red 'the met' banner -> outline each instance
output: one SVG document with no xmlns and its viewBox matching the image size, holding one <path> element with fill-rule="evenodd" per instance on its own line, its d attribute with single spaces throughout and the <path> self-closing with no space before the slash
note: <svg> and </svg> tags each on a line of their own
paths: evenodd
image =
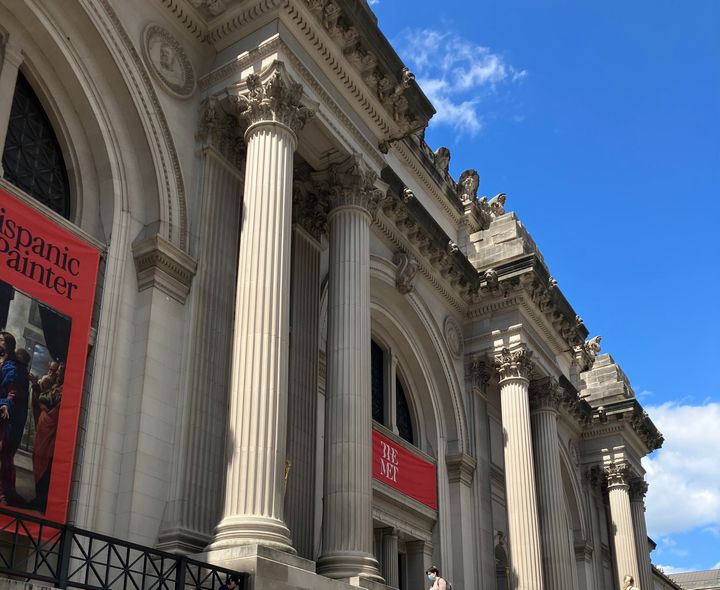
<svg viewBox="0 0 720 590">
<path fill-rule="evenodd" d="M 379 432 L 373 428 L 373 478 L 391 487 L 433 509 L 437 509 L 437 484 L 436 465 L 418 456 Z"/>
<path fill-rule="evenodd" d="M 23 202 L 0 189 L 0 505 L 31 512 L 61 523 L 66 519 L 91 320 L 99 260 L 98 250 Z"/>
</svg>

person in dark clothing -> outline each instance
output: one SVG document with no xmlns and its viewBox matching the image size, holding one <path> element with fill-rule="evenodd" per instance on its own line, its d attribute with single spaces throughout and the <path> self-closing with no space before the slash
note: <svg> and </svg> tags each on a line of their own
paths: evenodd
<svg viewBox="0 0 720 590">
<path fill-rule="evenodd" d="M 219 590 L 238 590 L 240 583 L 240 576 L 236 574 L 230 574 L 227 578 L 225 584 L 220 586 Z"/>
</svg>

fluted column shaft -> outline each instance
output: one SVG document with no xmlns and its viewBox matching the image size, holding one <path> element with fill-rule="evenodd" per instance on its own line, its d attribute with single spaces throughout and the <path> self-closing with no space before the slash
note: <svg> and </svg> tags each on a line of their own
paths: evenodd
<svg viewBox="0 0 720 590">
<path fill-rule="evenodd" d="M 395 588 L 399 588 L 398 535 L 396 529 L 388 528 L 383 530 L 382 547 L 382 570 L 385 581 L 385 585 Z"/>
<path fill-rule="evenodd" d="M 639 580 L 639 570 L 632 515 L 629 496 L 628 471 L 626 466 L 619 464 L 606 468 L 608 475 L 608 490 L 610 509 L 611 529 L 613 533 L 614 547 L 618 577 L 618 587 L 622 587 L 622 583 L 624 575 L 630 575 Z"/>
<path fill-rule="evenodd" d="M 296 133 L 311 113 L 301 103 L 302 87 L 289 79 L 282 64 L 276 61 L 260 75 L 250 74 L 242 84 L 237 95 L 231 93 L 231 102 L 237 106 L 237 115 L 250 123 L 245 135 L 247 150 L 242 225 L 238 266 L 231 372 L 226 493 L 223 519 L 217 528 L 211 550 L 254 543 L 293 552 L 289 532 L 283 520 L 288 390 L 289 315 L 293 154 L 297 144 Z"/>
<path fill-rule="evenodd" d="M 534 461 L 528 395 L 531 366 L 528 351 L 521 349 L 511 352 L 505 348 L 496 360 L 500 381 L 501 409 L 505 442 L 504 454 L 509 535 L 514 586 L 518 590 L 540 590 L 544 588 L 536 489 L 535 484 Z"/>
<path fill-rule="evenodd" d="M 552 380 L 531 384 L 531 413 L 537 482 L 540 529 L 541 533 L 545 587 L 557 590 L 573 590 L 573 581 L 570 558 L 572 554 L 568 539 L 558 441 L 558 421 L 561 398 L 557 383 Z"/>
<path fill-rule="evenodd" d="M 7 42 L 3 50 L 3 59 L 0 65 L 0 176 L 4 175 L 1 161 L 7 133 L 18 72 L 20 66 L 23 60 L 21 51 L 17 47 Z"/>
<path fill-rule="evenodd" d="M 316 451 L 317 422 L 318 339 L 320 274 L 320 243 L 297 223 L 293 228 L 291 304 L 290 371 L 288 410 L 288 443 L 287 447 L 288 477 L 285 504 L 286 521 L 291 531 L 294 546 L 302 558 L 313 559 L 313 546 L 315 519 Z"/>
<path fill-rule="evenodd" d="M 317 564 L 318 572 L 329 577 L 342 578 L 357 576 L 380 580 L 377 562 L 373 555 L 371 439 L 370 336 L 370 306 L 369 283 L 371 202 L 373 198 L 372 177 L 359 173 L 357 162 L 350 162 L 350 169 L 336 176 L 331 189 L 331 211 L 329 215 L 329 260 L 327 364 L 323 533 L 322 553 Z"/>
<path fill-rule="evenodd" d="M 650 559 L 645 514 L 644 496 L 647 491 L 647 483 L 643 480 L 638 478 L 630 482 L 630 502 L 635 535 L 636 547 L 638 562 L 638 581 L 640 588 L 653 588 L 651 561 Z"/>
</svg>

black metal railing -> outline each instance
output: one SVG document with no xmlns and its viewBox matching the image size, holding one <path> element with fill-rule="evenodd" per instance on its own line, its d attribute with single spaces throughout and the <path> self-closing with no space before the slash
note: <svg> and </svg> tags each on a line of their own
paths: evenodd
<svg viewBox="0 0 720 590">
<path fill-rule="evenodd" d="M 228 575 L 235 574 L 240 577 L 239 590 L 248 590 L 248 575 L 185 557 L 40 518 L 0 507 L 0 575 L 26 581 L 35 580 L 61 589 L 76 588 L 87 590 L 111 589 L 118 590 L 218 590 L 225 582 Z"/>
</svg>

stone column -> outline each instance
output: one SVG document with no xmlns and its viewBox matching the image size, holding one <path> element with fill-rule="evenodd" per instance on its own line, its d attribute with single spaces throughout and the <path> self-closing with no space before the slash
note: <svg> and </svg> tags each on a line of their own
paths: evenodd
<svg viewBox="0 0 720 590">
<path fill-rule="evenodd" d="M 392 528 L 387 528 L 383 530 L 382 545 L 382 568 L 386 586 L 397 588 L 399 587 L 398 537 L 397 530 Z"/>
<path fill-rule="evenodd" d="M 631 479 L 629 491 L 632 516 L 635 534 L 637 558 L 638 558 L 638 583 L 640 588 L 653 588 L 651 563 L 646 524 L 644 498 L 649 486 L 641 477 Z"/>
<path fill-rule="evenodd" d="M 425 571 L 432 565 L 433 553 L 433 548 L 431 543 L 423 540 L 406 542 L 407 566 L 408 579 L 407 582 L 407 588 L 414 589 L 421 589 L 426 587 L 427 581 L 425 575 Z"/>
<path fill-rule="evenodd" d="M 494 361 L 499 375 L 501 407 L 505 444 L 504 450 L 507 506 L 513 585 L 516 590 L 543 590 L 543 572 L 541 552 L 533 451 L 528 397 L 529 379 L 532 368 L 530 357 L 531 353 L 524 348 L 519 348 L 512 351 L 504 348 Z"/>
<path fill-rule="evenodd" d="M 212 539 L 213 530 L 221 516 L 225 463 L 224 453 L 232 339 L 231 326 L 228 321 L 234 312 L 239 229 L 243 178 L 239 167 L 245 163 L 244 145 L 237 118 L 223 112 L 216 97 L 210 97 L 202 103 L 197 140 L 202 144 L 199 152 L 201 181 L 199 194 L 198 265 L 190 300 L 190 330 L 188 338 L 192 345 L 186 365 L 187 374 L 181 392 L 175 392 L 182 410 L 177 420 L 172 478 L 157 547 L 170 552 L 196 553 L 202 551 Z"/>
<path fill-rule="evenodd" d="M 238 89 L 241 93 L 230 96 L 237 108 L 237 114 L 249 122 L 245 137 L 247 152 L 241 238 L 238 265 L 231 373 L 226 492 L 223 518 L 216 530 L 212 550 L 250 544 L 258 544 L 292 552 L 288 530 L 283 520 L 285 460 L 287 423 L 291 218 L 293 154 L 297 144 L 296 133 L 312 113 L 300 103 L 302 87 L 289 79 L 282 64 L 275 62 L 260 75 L 251 74 Z"/>
<path fill-rule="evenodd" d="M 623 463 L 614 463 L 605 467 L 607 475 L 611 525 L 614 543 L 614 552 L 617 566 L 618 582 L 618 587 L 622 587 L 622 580 L 625 575 L 630 575 L 639 581 L 639 570 L 629 493 L 629 470 L 627 465 Z"/>
<path fill-rule="evenodd" d="M 314 559 L 315 507 L 319 341 L 320 269 L 320 241 L 325 221 L 321 200 L 313 193 L 306 190 L 308 182 L 296 182 L 293 199 L 293 214 L 290 313 L 291 328 L 290 341 L 287 460 L 288 464 L 288 476 L 285 503 L 286 522 L 292 534 L 293 544 L 299 555 L 307 559 Z"/>
<path fill-rule="evenodd" d="M 535 470 L 537 483 L 539 516 L 542 546 L 545 587 L 557 590 L 573 590 L 573 579 L 570 560 L 571 550 L 569 546 L 559 451 L 557 425 L 562 395 L 557 382 L 553 378 L 532 382 L 530 390 L 531 417 L 535 458 Z"/>
<path fill-rule="evenodd" d="M 23 61 L 23 57 L 21 51 L 17 47 L 10 43 L 6 43 L 3 49 L 3 59 L 0 71 L 0 176 L 4 176 L 4 173 L 1 162 L 5 144 L 18 72 L 19 68 Z"/>
<path fill-rule="evenodd" d="M 381 581 L 373 554 L 371 451 L 370 320 L 369 274 L 371 214 L 377 207 L 381 194 L 374 186 L 377 176 L 365 168 L 357 157 L 353 156 L 342 165 L 330 171 L 329 257 L 328 316 L 324 497 L 322 553 L 317 563 L 318 573 L 333 578 L 363 577 Z"/>
</svg>

